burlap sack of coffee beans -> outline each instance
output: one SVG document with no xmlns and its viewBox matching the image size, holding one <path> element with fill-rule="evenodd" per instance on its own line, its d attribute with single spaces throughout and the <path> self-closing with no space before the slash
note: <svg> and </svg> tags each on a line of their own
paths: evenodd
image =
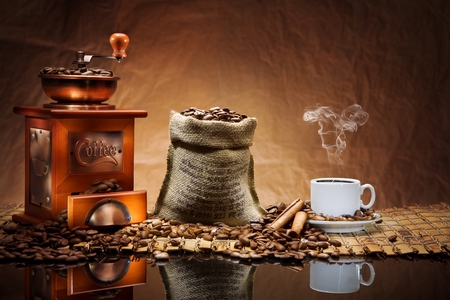
<svg viewBox="0 0 450 300">
<path fill-rule="evenodd" d="M 254 179 L 254 166 L 253 157 L 249 149 L 252 144 L 254 132 L 257 124 L 256 118 L 245 118 L 238 122 L 209 121 L 201 120 L 172 111 L 170 119 L 170 137 L 171 143 L 168 150 L 167 171 L 155 208 L 155 214 L 171 219 L 186 222 L 209 224 L 216 222 L 222 222 L 233 226 L 245 224 L 260 217 L 266 213 L 265 209 L 261 206 L 255 190 Z"/>
<path fill-rule="evenodd" d="M 159 267 L 160 274 L 166 293 L 166 300 L 197 300 L 202 299 L 209 300 L 213 299 L 228 300 L 249 300 L 253 299 L 253 292 L 254 278 L 257 267 L 244 264 L 240 264 L 230 261 L 215 259 L 206 260 L 192 259 L 184 258 L 186 259 L 177 259 Z"/>
</svg>

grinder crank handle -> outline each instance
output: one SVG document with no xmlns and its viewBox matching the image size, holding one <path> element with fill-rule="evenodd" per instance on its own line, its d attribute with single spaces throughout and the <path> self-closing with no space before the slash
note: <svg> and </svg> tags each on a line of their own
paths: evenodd
<svg viewBox="0 0 450 300">
<path fill-rule="evenodd" d="M 115 33 L 110 36 L 110 43 L 113 49 L 113 51 L 112 56 L 115 57 L 120 63 L 120 60 L 126 58 L 127 56 L 126 52 L 125 51 L 128 46 L 130 40 L 128 36 L 126 34 L 122 33 Z"/>
</svg>

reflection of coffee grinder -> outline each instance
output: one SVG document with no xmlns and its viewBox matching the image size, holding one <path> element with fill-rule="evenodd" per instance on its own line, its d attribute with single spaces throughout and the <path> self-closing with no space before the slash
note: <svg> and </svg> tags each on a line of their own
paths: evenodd
<svg viewBox="0 0 450 300">
<path fill-rule="evenodd" d="M 102 263 L 96 262 L 88 262 L 82 266 L 73 266 L 66 269 L 54 270 L 38 266 L 30 266 L 25 268 L 25 299 L 70 299 L 74 300 L 89 299 L 133 299 L 133 286 L 141 285 L 146 283 L 147 263 L 145 259 L 132 261 L 130 258 L 117 258 L 111 259 L 105 258 Z"/>
<path fill-rule="evenodd" d="M 68 196 L 78 194 L 85 191 L 91 187 L 91 183 L 98 179 L 108 180 L 114 178 L 122 189 L 120 202 L 129 208 L 130 213 L 129 222 L 139 222 L 146 218 L 146 192 L 133 192 L 134 178 L 134 126 L 135 118 L 145 118 L 148 112 L 141 110 L 116 109 L 114 105 L 104 103 L 115 93 L 119 77 L 113 77 L 112 72 L 96 68 L 87 69 L 87 66 L 93 57 L 121 60 L 127 56 L 125 50 L 130 40 L 125 34 L 117 33 L 111 36 L 110 43 L 114 50 L 112 56 L 103 56 L 85 55 L 83 51 L 78 51 L 74 63 L 79 67 L 66 70 L 65 68 L 44 68 L 40 75 L 42 87 L 47 96 L 56 101 L 39 107 L 18 106 L 14 108 L 15 114 L 25 115 L 25 213 L 12 216 L 14 220 L 35 223 L 41 220 L 54 218 L 60 211 L 68 208 Z M 84 206 L 75 214 L 86 214 L 92 205 L 104 198 L 114 198 L 113 193 L 91 196 Z M 127 205 L 131 201 L 133 205 Z"/>
</svg>

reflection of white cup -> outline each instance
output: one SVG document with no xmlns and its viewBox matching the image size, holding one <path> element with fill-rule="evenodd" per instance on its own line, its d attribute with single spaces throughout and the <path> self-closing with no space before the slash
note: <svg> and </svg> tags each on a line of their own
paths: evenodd
<svg viewBox="0 0 450 300">
<path fill-rule="evenodd" d="M 317 261 L 310 264 L 310 288 L 317 291 L 327 293 L 352 293 L 358 291 L 361 285 L 368 286 L 372 284 L 375 276 L 375 272 L 372 264 L 366 262 L 340 263 L 329 264 Z M 361 274 L 361 270 L 365 264 L 370 270 L 369 280 L 365 281 Z"/>
<path fill-rule="evenodd" d="M 372 185 L 368 184 L 361 185 L 359 180 L 344 178 L 321 178 L 311 180 L 311 209 L 317 213 L 322 213 L 324 216 L 327 215 L 335 217 L 347 214 L 353 215 L 357 210 L 364 209 L 368 209 L 373 206 L 375 199 L 375 190 Z M 361 201 L 361 196 L 366 188 L 370 190 L 371 194 L 370 202 L 366 205 Z"/>
</svg>

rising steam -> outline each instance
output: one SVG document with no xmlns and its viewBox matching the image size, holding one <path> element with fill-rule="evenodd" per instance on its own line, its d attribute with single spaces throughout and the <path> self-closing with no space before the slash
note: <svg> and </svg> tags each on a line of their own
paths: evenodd
<svg viewBox="0 0 450 300">
<path fill-rule="evenodd" d="M 303 120 L 310 123 L 318 122 L 320 128 L 318 132 L 322 140 L 322 147 L 326 149 L 330 165 L 331 165 L 333 159 L 338 166 L 343 164 L 342 156 L 343 152 L 346 147 L 345 136 L 345 131 L 356 132 L 358 127 L 363 125 L 367 122 L 369 115 L 363 111 L 361 106 L 357 104 L 353 104 L 340 113 L 335 109 L 331 107 L 317 105 L 311 108 L 306 108 L 303 116 Z"/>
</svg>

